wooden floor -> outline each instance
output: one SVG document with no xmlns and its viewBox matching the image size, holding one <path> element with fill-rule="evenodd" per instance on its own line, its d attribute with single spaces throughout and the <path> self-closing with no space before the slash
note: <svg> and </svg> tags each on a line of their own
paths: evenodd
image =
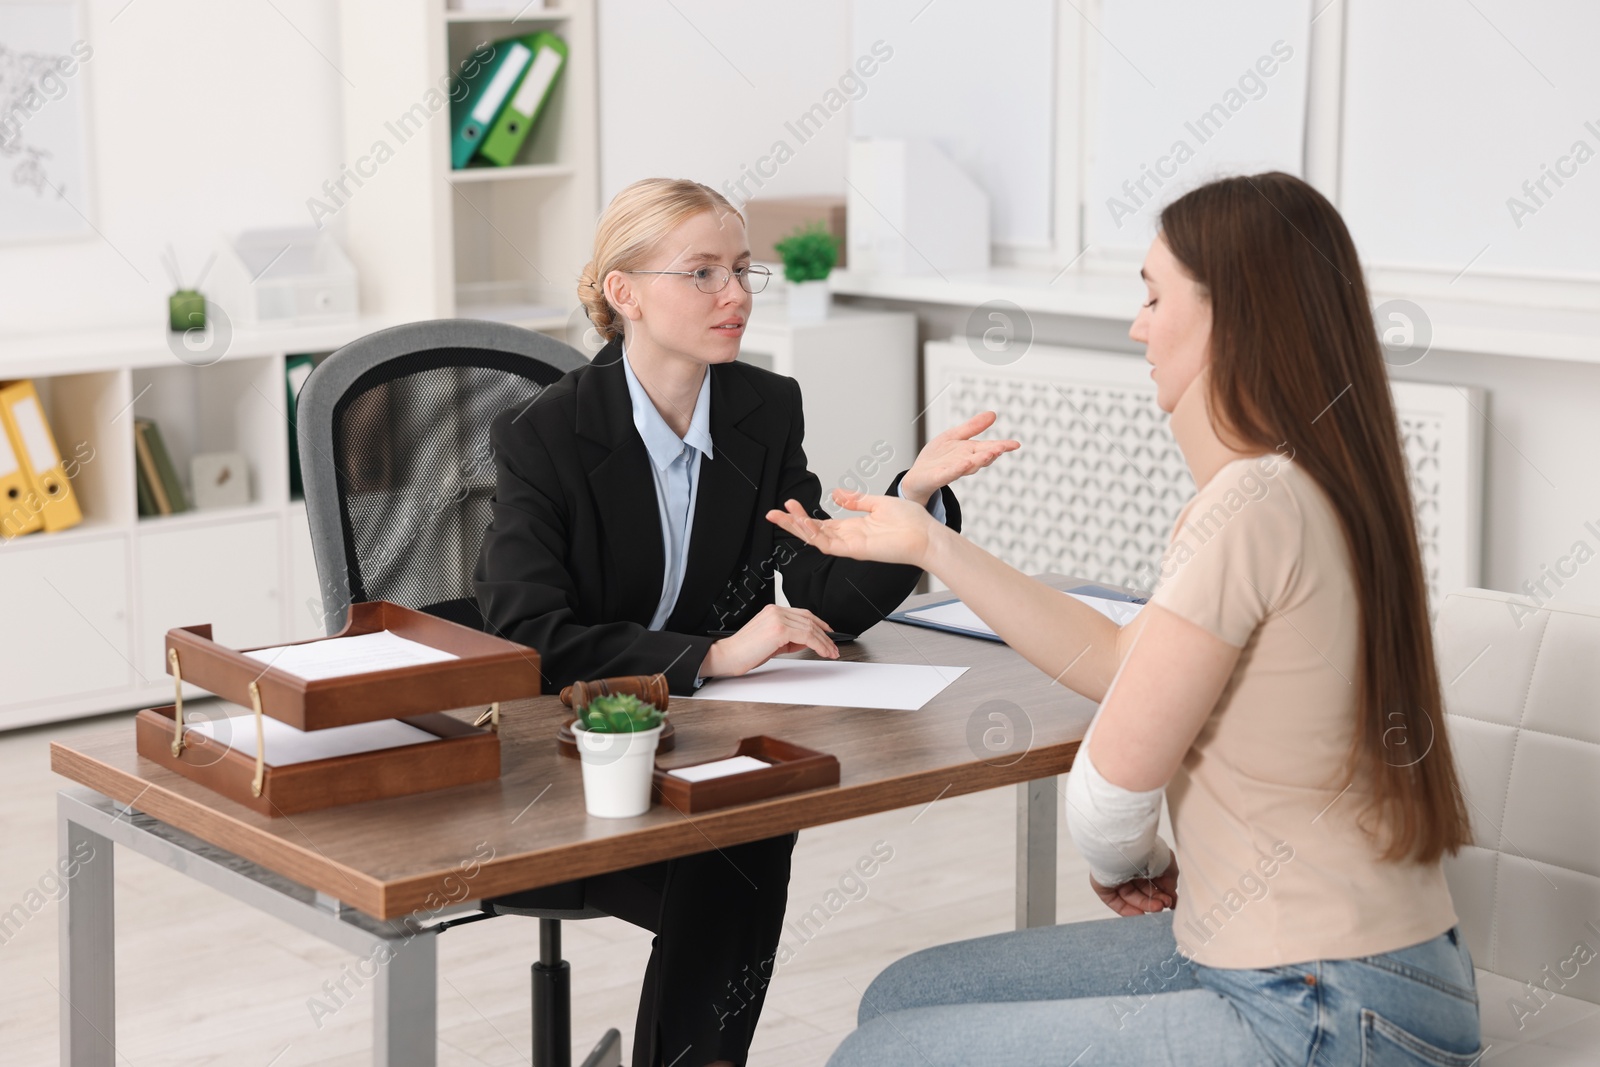
<svg viewBox="0 0 1600 1067">
<path fill-rule="evenodd" d="M 853 1026 L 860 992 L 885 965 L 916 948 L 1012 928 L 1016 791 L 1008 788 L 801 832 L 789 894 L 790 919 L 848 897 L 809 940 L 785 933 L 794 956 L 779 968 L 770 989 L 750 1063 L 778 1067 L 821 1064 Z M 323 984 L 350 980 L 355 958 L 124 849 L 116 856 L 118 1062 L 127 1066 L 220 1064 L 273 1067 L 370 1063 L 371 989 L 359 989 L 334 1011 L 313 1012 L 317 1000 L 336 1006 Z M 506 917 L 448 931 L 438 941 L 440 1065 L 518 1065 L 529 1058 L 529 966 L 537 951 L 537 922 Z M 48 740 L 103 728 L 104 720 L 0 734 L 0 912 L 8 911 L 52 874 L 56 858 L 55 791 L 65 783 L 48 769 Z M 622 1029 L 627 1050 L 650 936 L 615 919 L 564 924 L 564 955 L 572 965 L 575 1062 L 609 1025 Z M 0 946 L 0 1061 L 41 1066 L 57 1062 L 57 907 L 48 901 L 20 931 Z M 1111 916 L 1087 890 L 1087 872 L 1061 827 L 1058 922 Z M 847 872 L 876 846 L 893 854 L 864 888 L 829 898 Z"/>
</svg>

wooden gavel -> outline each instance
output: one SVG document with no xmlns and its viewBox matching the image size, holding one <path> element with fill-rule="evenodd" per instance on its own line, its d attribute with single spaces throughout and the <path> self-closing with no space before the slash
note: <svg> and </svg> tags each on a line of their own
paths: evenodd
<svg viewBox="0 0 1600 1067">
<path fill-rule="evenodd" d="M 564 705 L 576 709 L 585 708 L 595 697 L 626 694 L 632 695 L 664 712 L 668 710 L 669 698 L 667 679 L 663 673 L 649 675 L 623 676 L 576 682 L 561 689 L 560 699 Z"/>
</svg>

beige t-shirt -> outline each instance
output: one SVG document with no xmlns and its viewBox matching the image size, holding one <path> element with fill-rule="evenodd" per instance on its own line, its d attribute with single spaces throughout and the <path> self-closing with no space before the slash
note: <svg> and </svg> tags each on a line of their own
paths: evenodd
<svg viewBox="0 0 1600 1067">
<path fill-rule="evenodd" d="M 1397 949 L 1435 937 L 1457 922 L 1441 866 L 1381 860 L 1378 847 L 1356 821 L 1369 796 L 1361 780 L 1339 793 L 1356 728 L 1359 607 L 1341 527 L 1329 500 L 1310 475 L 1285 456 L 1269 455 L 1226 464 L 1180 513 L 1152 601 L 1242 650 L 1234 673 L 1167 790 L 1181 875 L 1173 932 L 1183 953 L 1210 967 L 1262 968 L 1318 959 L 1358 957 Z"/>
</svg>

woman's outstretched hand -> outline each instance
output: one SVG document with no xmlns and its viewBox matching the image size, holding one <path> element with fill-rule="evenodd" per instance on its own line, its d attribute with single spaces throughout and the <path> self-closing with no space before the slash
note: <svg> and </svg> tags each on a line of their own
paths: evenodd
<svg viewBox="0 0 1600 1067">
<path fill-rule="evenodd" d="M 925 506 L 934 493 L 959 478 L 986 467 L 1002 454 L 1020 448 L 1020 441 L 1014 440 L 972 441 L 973 437 L 991 427 L 997 419 L 994 411 L 984 411 L 966 421 L 935 436 L 921 450 L 912 466 L 901 480 L 901 492 L 909 500 Z"/>
<path fill-rule="evenodd" d="M 787 500 L 784 510 L 774 509 L 767 513 L 768 520 L 826 554 L 864 560 L 908 564 L 925 569 L 932 536 L 944 528 L 932 519 L 925 506 L 897 497 L 880 496 L 834 489 L 833 500 L 847 510 L 865 513 L 857 517 L 819 520 L 808 515 L 796 500 Z"/>
</svg>

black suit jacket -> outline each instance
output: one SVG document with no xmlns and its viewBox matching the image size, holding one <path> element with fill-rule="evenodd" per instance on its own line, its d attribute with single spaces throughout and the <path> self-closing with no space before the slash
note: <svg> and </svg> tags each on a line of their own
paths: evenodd
<svg viewBox="0 0 1600 1067">
<path fill-rule="evenodd" d="M 713 638 L 708 630 L 736 630 L 773 599 L 772 570 L 781 571 L 789 603 L 810 609 L 837 631 L 857 633 L 876 623 L 910 594 L 921 572 L 917 568 L 827 557 L 769 522 L 764 513 L 792 497 L 820 518 L 820 480 L 806 469 L 800 389 L 794 380 L 739 362 L 709 367 L 713 459 L 702 458 L 685 576 L 675 608 L 661 631 L 647 630 L 661 598 L 664 552 L 648 453 L 633 421 L 619 342 L 613 341 L 589 365 L 568 373 L 525 408 L 508 410 L 495 419 L 490 431 L 498 477 L 492 515 L 473 574 L 477 603 L 492 632 L 539 650 L 546 684 L 551 690 L 580 679 L 664 672 L 674 693 L 689 693 Z M 959 506 L 951 490 L 943 489 L 948 525 L 960 529 Z"/>
</svg>

